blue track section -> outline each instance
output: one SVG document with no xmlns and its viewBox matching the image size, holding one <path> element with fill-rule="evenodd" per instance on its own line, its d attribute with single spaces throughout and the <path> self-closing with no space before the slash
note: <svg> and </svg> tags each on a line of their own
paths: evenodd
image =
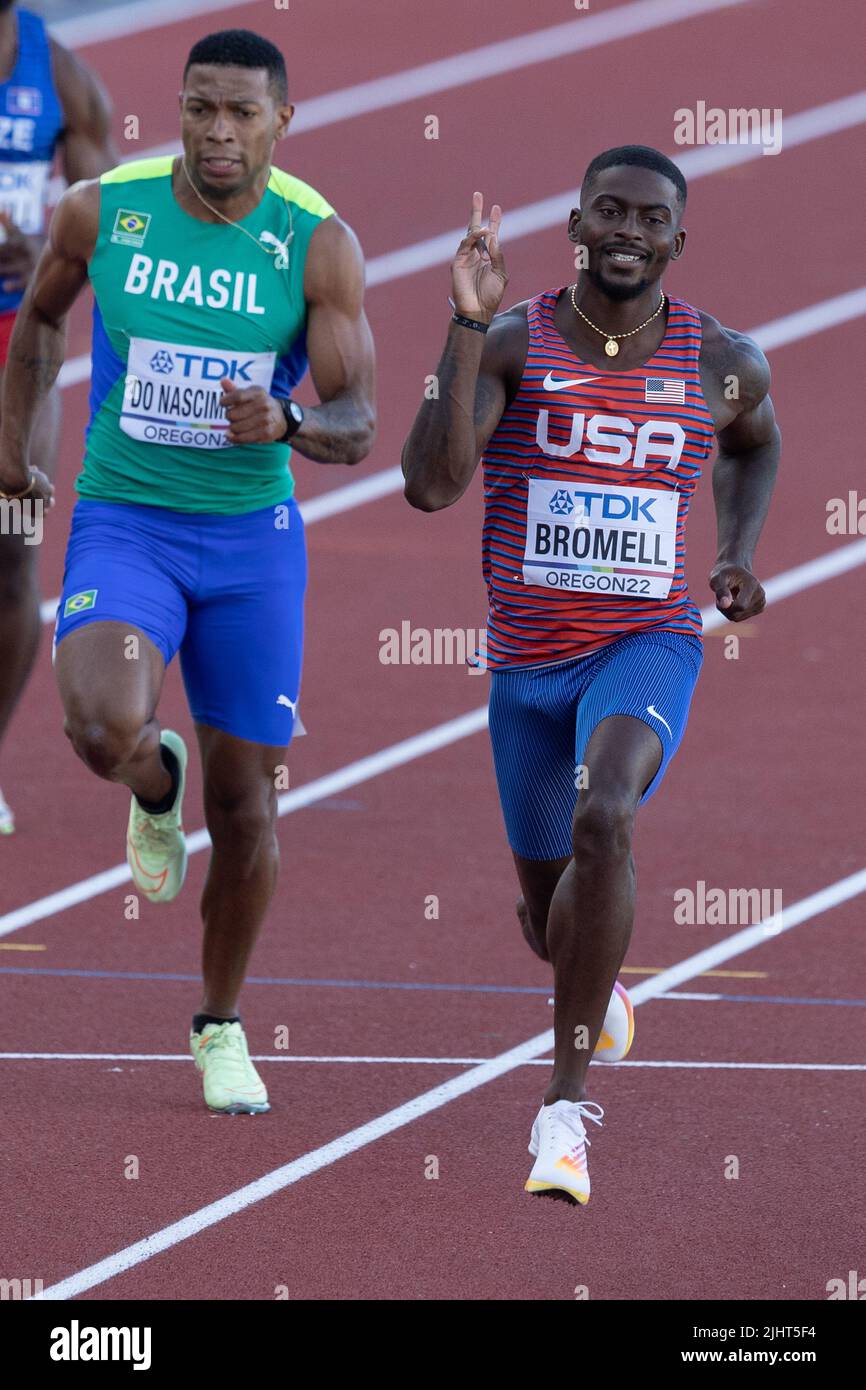
<svg viewBox="0 0 866 1390">
<path fill-rule="evenodd" d="M 449 983 L 409 981 L 377 981 L 345 979 L 278 977 L 248 977 L 245 984 L 292 987 L 441 992 L 550 996 L 552 987 L 531 987 L 474 983 Z M 130 972 L 66 968 L 14 967 L 0 967 L 0 975 L 16 975 L 46 977 L 108 979 L 164 982 L 200 982 L 200 975 L 180 973 Z M 716 1001 L 808 1006 L 866 1007 L 866 999 L 722 994 L 712 991 L 712 999 Z M 668 997 L 678 997 L 674 991 Z"/>
</svg>

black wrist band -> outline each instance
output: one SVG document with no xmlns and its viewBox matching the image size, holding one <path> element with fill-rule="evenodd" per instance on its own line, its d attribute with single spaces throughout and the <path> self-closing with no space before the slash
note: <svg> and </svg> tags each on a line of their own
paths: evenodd
<svg viewBox="0 0 866 1390">
<path fill-rule="evenodd" d="M 463 316 L 455 312 L 452 315 L 452 321 L 460 325 L 486 334 L 490 325 Z"/>
<path fill-rule="evenodd" d="M 302 408 L 290 398 L 281 398 L 279 402 L 286 422 L 286 430 L 277 442 L 286 443 L 296 434 L 303 422 L 304 414 Z"/>
</svg>

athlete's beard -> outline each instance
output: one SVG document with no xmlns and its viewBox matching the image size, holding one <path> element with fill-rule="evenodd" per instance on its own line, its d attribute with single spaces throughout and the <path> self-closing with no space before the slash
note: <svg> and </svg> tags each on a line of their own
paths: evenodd
<svg viewBox="0 0 866 1390">
<path fill-rule="evenodd" d="M 591 283 L 608 298 L 616 302 L 626 302 L 636 298 L 645 292 L 651 282 L 644 277 L 632 284 L 613 283 L 605 278 L 599 271 L 588 268 L 587 273 Z"/>
</svg>

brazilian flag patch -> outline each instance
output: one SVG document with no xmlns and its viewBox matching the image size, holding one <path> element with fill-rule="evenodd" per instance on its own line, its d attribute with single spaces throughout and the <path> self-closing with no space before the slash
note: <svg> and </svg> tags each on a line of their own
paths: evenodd
<svg viewBox="0 0 866 1390">
<path fill-rule="evenodd" d="M 63 614 L 64 618 L 78 614 L 94 608 L 98 592 L 97 588 L 83 591 L 70 597 L 66 600 Z"/>
<path fill-rule="evenodd" d="M 142 214 L 126 209 L 120 209 L 117 213 L 111 237 L 112 242 L 141 248 L 146 237 L 151 220 L 151 214 Z"/>
</svg>

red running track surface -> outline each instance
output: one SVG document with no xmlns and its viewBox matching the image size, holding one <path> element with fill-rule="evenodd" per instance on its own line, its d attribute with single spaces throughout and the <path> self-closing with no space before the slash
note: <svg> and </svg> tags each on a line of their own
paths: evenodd
<svg viewBox="0 0 866 1390">
<path fill-rule="evenodd" d="M 526 1064 L 94 1287 L 84 1298 L 196 1298 L 203 1269 L 211 1298 L 271 1298 L 280 1284 L 295 1298 L 572 1299 L 579 1284 L 594 1298 L 826 1298 L 826 1282 L 858 1266 L 850 1213 L 861 1201 L 854 1138 L 864 1123 L 862 1072 L 807 1069 L 866 1063 L 862 1006 L 793 1002 L 862 996 L 854 963 L 862 908 L 857 896 L 720 967 L 743 975 L 692 979 L 682 991 L 738 999 L 658 999 L 639 1009 L 634 1059 L 689 1066 L 594 1068 L 592 1094 L 608 1114 L 592 1145 L 594 1197 L 584 1212 L 525 1198 L 526 1142 L 547 1070 Z M 195 855 L 182 899 L 127 922 L 123 883 L 3 937 L 0 964 L 5 973 L 0 1050 L 70 1053 L 69 1060 L 6 1060 L 6 1264 L 49 1286 L 455 1076 L 467 1064 L 275 1061 L 264 1068 L 274 1108 L 267 1118 L 230 1123 L 205 1113 L 190 1063 L 71 1059 L 76 1053 L 182 1055 L 196 992 L 204 854 Z M 280 821 L 283 876 L 243 1002 L 253 1051 L 274 1056 L 274 1029 L 288 1026 L 292 1056 L 490 1058 L 548 1029 L 547 970 L 525 950 L 513 913 L 516 886 L 500 820 L 485 733 L 478 732 L 315 802 Z M 572 188 L 597 150 L 631 139 L 674 152 L 674 111 L 681 106 L 781 107 L 787 117 L 860 90 L 854 0 L 823 10 L 768 1 L 739 5 L 299 134 L 280 151 L 280 162 L 321 189 L 356 229 L 370 259 L 464 224 L 473 187 L 503 204 L 510 303 L 571 276 L 563 225 L 509 240 L 509 213 Z M 638 827 L 639 908 L 626 981 L 688 958 L 736 929 L 675 924 L 673 891 L 694 884 L 780 889 L 786 906 L 864 867 L 863 812 L 852 770 L 863 765 L 863 652 L 856 623 L 863 577 L 857 568 L 777 602 L 742 635 L 736 661 L 713 633 L 684 748 Z M 456 509 L 431 517 L 411 513 L 397 492 L 310 526 L 311 583 L 303 707 L 310 733 L 290 753 L 294 788 L 485 704 L 487 680 L 455 667 L 382 666 L 378 634 L 391 626 L 481 628 L 486 613 L 479 571 L 479 486 Z M 687 253 L 667 287 L 744 331 L 861 286 L 862 124 L 693 181 Z M 3 756 L 2 783 L 18 814 L 19 833 L 0 845 L 0 912 L 9 913 L 122 862 L 126 794 L 90 778 L 65 744 L 46 644 Z M 853 542 L 826 533 L 826 502 L 860 486 L 856 363 L 862 356 L 862 318 L 774 350 L 774 395 L 785 438 L 784 470 L 758 558 L 763 579 Z M 297 101 L 562 21 L 566 6 L 329 3 L 280 11 L 250 3 L 221 13 L 220 24 L 249 23 L 283 45 Z M 438 264 L 368 291 L 379 360 L 380 436 L 370 459 L 354 474 L 297 460 L 302 499 L 393 466 L 446 331 L 447 267 Z M 175 92 L 188 46 L 211 26 L 206 17 L 85 49 L 111 90 L 117 116 L 140 114 L 142 148 L 174 138 Z M 67 389 L 59 503 L 43 548 L 45 594 L 56 594 L 87 400 L 85 385 Z M 691 514 L 690 580 L 702 604 L 715 531 L 708 474 Z M 168 675 L 162 721 L 191 733 L 177 673 Z M 70 356 L 87 349 L 85 310 L 72 325 Z M 201 825 L 198 771 L 192 776 L 187 824 Z M 788 1070 L 709 1068 L 708 1063 L 789 1063 Z M 427 115 L 439 116 L 439 141 L 423 139 Z M 138 1181 L 123 1178 L 129 1154 L 140 1160 Z M 724 1179 L 728 1155 L 740 1160 L 739 1180 Z M 439 920 L 424 916 L 430 894 L 439 897 Z"/>
</svg>

